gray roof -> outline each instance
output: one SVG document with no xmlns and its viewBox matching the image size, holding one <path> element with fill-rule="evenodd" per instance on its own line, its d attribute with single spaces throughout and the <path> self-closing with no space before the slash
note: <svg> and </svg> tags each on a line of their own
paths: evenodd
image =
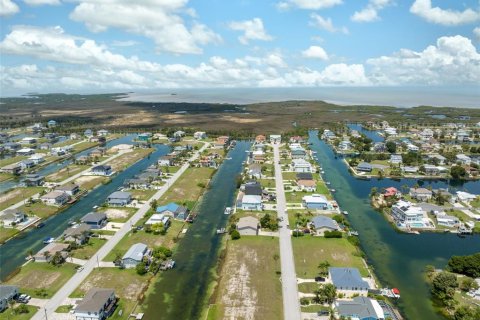
<svg viewBox="0 0 480 320">
<path fill-rule="evenodd" d="M 93 166 L 92 171 L 104 171 L 111 170 L 111 166 L 107 165 L 99 165 L 94 167 Z"/>
<path fill-rule="evenodd" d="M 73 183 L 69 183 L 71 184 L 67 184 L 57 187 L 56 190 L 65 191 L 71 191 L 77 188 L 79 188 L 79 186 Z"/>
<path fill-rule="evenodd" d="M 116 199 L 127 200 L 131 198 L 131 194 L 128 192 L 116 191 L 109 195 L 108 198 L 109 200 L 114 199 Z"/>
<path fill-rule="evenodd" d="M 74 227 L 71 227 L 65 230 L 63 234 L 64 237 L 68 237 L 76 235 L 80 235 L 83 233 L 91 230 L 91 226 L 88 225 L 84 223 Z"/>
<path fill-rule="evenodd" d="M 114 294 L 114 289 L 91 288 L 87 293 L 81 302 L 77 306 L 75 309 L 75 312 L 99 312 L 107 302 L 111 295 Z"/>
<path fill-rule="evenodd" d="M 366 168 L 371 169 L 373 168 L 371 164 L 366 162 L 362 162 L 356 166 L 358 167 L 356 168 Z"/>
<path fill-rule="evenodd" d="M 122 259 L 130 259 L 138 261 L 142 260 L 144 255 L 147 250 L 147 245 L 146 245 L 142 243 L 138 243 L 133 245 L 129 248 L 129 249 L 125 254 Z"/>
<path fill-rule="evenodd" d="M 353 316 L 357 317 L 360 319 L 368 318 L 366 319 L 379 319 L 372 303 L 372 299 L 362 296 L 358 296 L 360 297 L 356 297 L 351 301 L 339 301 L 338 303 L 337 310 L 340 316 L 348 317 Z"/>
<path fill-rule="evenodd" d="M 107 218 L 105 213 L 90 212 L 83 217 L 82 217 L 81 221 L 87 223 L 97 223 Z"/>
<path fill-rule="evenodd" d="M 368 290 L 369 286 L 367 282 L 363 280 L 357 268 L 348 268 L 330 267 L 329 272 L 332 282 L 336 288 L 346 290 L 351 290 L 352 288 L 358 290 Z"/>
<path fill-rule="evenodd" d="M 338 228 L 336 222 L 332 219 L 328 217 L 322 216 L 315 216 L 312 220 L 312 222 L 314 225 L 316 229 L 325 228 L 327 228 L 335 230 Z"/>
<path fill-rule="evenodd" d="M 249 184 L 245 185 L 245 195 L 262 195 L 262 189 L 260 185 L 258 184 L 247 185 Z"/>
<path fill-rule="evenodd" d="M 305 173 L 301 172 L 303 173 L 297 173 L 296 175 L 296 179 L 299 180 L 313 180 L 313 174 L 311 173 Z"/>
<path fill-rule="evenodd" d="M 0 285 L 0 300 L 7 299 L 5 298 L 10 298 L 17 290 L 18 292 L 18 288 L 17 286 L 9 285 Z"/>
</svg>

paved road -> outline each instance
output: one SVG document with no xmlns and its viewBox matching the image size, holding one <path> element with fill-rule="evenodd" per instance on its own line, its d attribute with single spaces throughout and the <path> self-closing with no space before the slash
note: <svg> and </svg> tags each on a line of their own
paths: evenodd
<svg viewBox="0 0 480 320">
<path fill-rule="evenodd" d="M 96 255 L 87 261 L 83 266 L 83 270 L 76 273 L 45 305 L 44 309 L 40 309 L 30 320 L 45 320 L 45 314 L 51 319 L 52 314 L 63 302 L 86 278 L 92 271 L 118 243 L 131 229 L 131 227 L 139 221 L 150 208 L 150 202 L 154 199 L 159 199 L 169 188 L 187 169 L 191 165 L 187 162 L 170 178 L 168 183 L 166 184 L 156 193 L 124 224 L 122 228 L 117 231 L 99 250 Z M 190 158 L 190 161 L 197 159 L 200 153 L 208 147 L 208 144 L 206 144 Z"/>
<path fill-rule="evenodd" d="M 279 148 L 279 144 L 273 144 L 275 171 L 276 192 L 277 200 L 277 214 L 279 218 L 283 218 L 283 221 L 280 221 L 279 229 L 280 239 L 280 250 L 282 282 L 283 303 L 284 315 L 284 320 L 301 320 L 301 314 L 297 284 L 291 238 L 290 231 L 287 227 L 288 221 L 288 215 L 286 212 L 286 201 L 281 168 L 279 163 L 280 159 Z"/>
</svg>

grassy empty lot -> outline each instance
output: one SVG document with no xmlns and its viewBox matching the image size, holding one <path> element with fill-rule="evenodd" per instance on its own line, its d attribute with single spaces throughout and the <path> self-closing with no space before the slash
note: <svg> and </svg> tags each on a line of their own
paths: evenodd
<svg viewBox="0 0 480 320">
<path fill-rule="evenodd" d="M 28 158 L 27 156 L 17 156 L 13 157 L 0 160 L 0 167 L 2 167 L 18 162 Z"/>
<path fill-rule="evenodd" d="M 86 190 L 90 190 L 102 183 L 106 183 L 111 178 L 99 176 L 83 176 L 74 180 L 74 184 L 75 183 L 81 187 L 79 188 Z"/>
<path fill-rule="evenodd" d="M 275 186 L 275 180 L 273 179 L 259 179 L 256 181 L 259 181 L 263 188 L 274 188 Z"/>
<path fill-rule="evenodd" d="M 0 195 L 0 210 L 6 209 L 6 208 L 19 202 L 28 199 L 35 194 L 40 192 L 44 188 L 40 187 L 24 187 L 22 188 L 16 188 L 6 193 Z"/>
<path fill-rule="evenodd" d="M 327 239 L 322 237 L 304 236 L 297 238 L 292 238 L 292 242 L 294 254 L 295 265 L 297 276 L 301 278 L 313 278 L 318 275 L 318 267 L 319 263 L 327 260 L 332 267 L 353 267 L 358 268 L 363 277 L 368 276 L 368 272 L 357 250 L 346 238 L 336 239 Z"/>
<path fill-rule="evenodd" d="M 0 320 L 27 320 L 31 318 L 37 311 L 38 307 L 31 306 L 27 305 L 28 311 L 28 313 L 18 314 L 14 313 L 14 312 L 10 307 L 6 310 L 1 313 L 0 314 Z M 16 304 L 13 308 L 17 308 L 20 304 Z"/>
<path fill-rule="evenodd" d="M 78 165 L 72 164 L 52 174 L 47 176 L 46 179 L 47 181 L 56 182 L 60 182 L 68 178 L 85 170 L 91 166 L 85 165 Z"/>
<path fill-rule="evenodd" d="M 37 289 L 45 289 L 46 297 L 50 297 L 64 285 L 72 275 L 76 273 L 75 266 L 74 264 L 66 263 L 61 266 L 57 267 L 47 263 L 39 263 L 31 262 L 23 266 L 22 265 L 20 272 L 7 281 L 5 283 L 19 286 L 21 292 L 25 292 L 33 297 L 43 298 L 37 294 Z"/>
<path fill-rule="evenodd" d="M 134 208 L 118 207 L 102 207 L 98 209 L 100 210 L 98 211 L 103 212 L 107 215 L 108 220 L 112 222 L 118 222 L 123 223 L 127 221 L 138 209 Z"/>
<path fill-rule="evenodd" d="M 283 318 L 282 293 L 281 282 L 277 273 L 280 269 L 279 250 L 278 239 L 269 237 L 253 237 L 245 236 L 238 240 L 228 242 L 225 263 L 221 272 L 219 286 L 216 293 L 216 306 L 208 314 L 208 319 L 262 319 L 267 320 Z"/>
<path fill-rule="evenodd" d="M 104 239 L 94 238 L 90 238 L 88 243 L 83 245 L 81 248 L 71 251 L 70 254 L 72 257 L 80 259 L 89 259 L 105 244 L 106 240 Z"/>
<path fill-rule="evenodd" d="M 85 141 L 78 144 L 73 147 L 73 152 L 77 153 L 78 152 L 85 150 L 89 148 L 91 148 L 99 144 L 95 142 L 91 142 Z"/>
<path fill-rule="evenodd" d="M 152 233 L 147 233 L 143 230 L 135 233 L 129 232 L 115 247 L 105 258 L 104 261 L 113 261 L 117 255 L 123 256 L 133 244 L 140 243 L 144 243 L 150 248 L 162 245 L 171 248 L 175 245 L 174 239 L 177 235 L 182 229 L 183 223 L 179 221 L 172 221 L 166 235 L 156 235 Z"/>
<path fill-rule="evenodd" d="M 127 191 L 131 193 L 133 198 L 137 199 L 140 201 L 145 201 L 151 198 L 158 190 L 128 190 L 130 191 Z"/>
<path fill-rule="evenodd" d="M 2 182 L 13 178 L 13 175 L 12 174 L 4 173 L 0 173 L 0 182 Z"/>
<path fill-rule="evenodd" d="M 8 228 L 0 227 L 0 244 L 2 243 L 20 231 L 14 228 Z"/>
<path fill-rule="evenodd" d="M 69 139 L 59 142 L 56 143 L 52 146 L 55 147 L 62 147 L 77 143 L 81 141 L 81 140 L 78 139 L 74 140 Z"/>
<path fill-rule="evenodd" d="M 54 206 L 49 206 L 39 201 L 32 204 L 30 204 L 22 205 L 19 209 L 23 211 L 27 214 L 29 215 L 33 215 L 37 216 L 41 218 L 46 218 L 57 213 L 59 210 L 59 208 Z"/>
<path fill-rule="evenodd" d="M 133 151 L 126 153 L 108 162 L 108 164 L 116 171 L 123 170 L 127 168 L 134 163 L 143 158 L 154 151 L 154 149 L 153 148 L 149 148 L 145 149 L 137 148 L 139 149 L 134 149 Z"/>
</svg>

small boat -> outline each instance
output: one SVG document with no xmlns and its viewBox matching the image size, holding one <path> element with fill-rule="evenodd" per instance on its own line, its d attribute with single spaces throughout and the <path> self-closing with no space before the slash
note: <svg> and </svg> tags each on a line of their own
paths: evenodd
<svg viewBox="0 0 480 320">
<path fill-rule="evenodd" d="M 76 223 L 76 222 L 72 220 L 69 220 L 68 223 L 68 225 L 72 226 L 77 224 Z"/>
<path fill-rule="evenodd" d="M 93 209 L 97 209 L 98 207 L 98 205 L 94 206 L 93 205 Z"/>
<path fill-rule="evenodd" d="M 348 211 L 342 211 L 342 214 L 347 215 L 349 214 Z"/>
<path fill-rule="evenodd" d="M 326 183 L 325 181 L 326 185 L 330 185 L 331 183 L 327 181 Z"/>
<path fill-rule="evenodd" d="M 231 214 L 232 210 L 232 208 L 230 207 L 226 207 L 225 212 L 224 210 L 224 214 L 228 215 Z"/>
<path fill-rule="evenodd" d="M 220 228 L 222 229 L 217 229 L 216 232 L 218 234 L 222 234 L 226 233 L 226 229 L 224 228 Z"/>
<path fill-rule="evenodd" d="M 48 237 L 44 239 L 43 242 L 45 244 L 49 244 L 53 242 L 54 242 L 55 239 L 52 237 Z"/>
<path fill-rule="evenodd" d="M 226 160 L 231 160 L 232 158 L 231 157 L 227 157 L 227 158 L 224 159 Z"/>
<path fill-rule="evenodd" d="M 352 230 L 350 231 L 350 235 L 354 236 L 358 236 L 360 234 L 356 231 Z"/>
<path fill-rule="evenodd" d="M 331 189 L 329 190 L 333 193 L 337 191 L 335 189 Z"/>
<path fill-rule="evenodd" d="M 41 228 L 45 226 L 45 223 L 44 222 L 40 222 L 40 223 L 36 225 L 36 228 Z"/>
</svg>

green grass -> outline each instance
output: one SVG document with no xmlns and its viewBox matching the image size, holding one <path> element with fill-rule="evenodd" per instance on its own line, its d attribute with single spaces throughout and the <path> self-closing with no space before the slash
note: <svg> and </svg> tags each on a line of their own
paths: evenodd
<svg viewBox="0 0 480 320">
<path fill-rule="evenodd" d="M 127 191 L 131 193 L 133 198 L 137 199 L 140 201 L 146 201 L 152 197 L 158 190 L 128 190 L 130 191 Z"/>
<path fill-rule="evenodd" d="M 32 204 L 30 204 L 22 205 L 19 209 L 23 211 L 27 214 L 30 215 L 34 215 L 39 217 L 43 219 L 58 213 L 59 209 L 58 207 L 54 206 L 49 206 L 39 201 Z"/>
<path fill-rule="evenodd" d="M 307 236 L 292 238 L 292 242 L 294 254 L 295 266 L 298 278 L 313 278 L 318 275 L 318 264 L 323 261 L 327 260 L 332 267 L 351 267 L 358 268 L 363 277 L 368 276 L 368 272 L 357 250 L 346 238 L 336 239 L 328 239 L 321 237 Z"/>
<path fill-rule="evenodd" d="M 81 248 L 71 251 L 70 254 L 72 257 L 80 259 L 85 259 L 85 260 L 89 259 L 104 245 L 106 241 L 105 239 L 95 238 L 90 238 L 88 243 L 83 245 L 82 246 Z"/>
<path fill-rule="evenodd" d="M 52 265 L 48 263 L 39 263 L 31 262 L 21 267 L 20 273 L 18 273 L 5 283 L 19 286 L 21 292 L 27 293 L 33 297 L 44 298 L 51 298 L 76 272 L 74 264 L 66 263 L 58 267 Z M 45 289 L 46 296 L 44 297 L 39 294 L 39 289 Z"/>
<path fill-rule="evenodd" d="M 55 311 L 57 313 L 69 313 L 71 309 L 72 311 L 73 305 L 62 305 L 58 307 Z"/>
<path fill-rule="evenodd" d="M 283 172 L 282 174 L 283 180 L 296 180 L 296 177 L 297 173 L 295 172 Z"/>
<path fill-rule="evenodd" d="M 480 197 L 476 197 L 478 198 L 476 199 L 475 200 L 470 202 L 471 206 L 475 208 L 480 208 Z"/>
<path fill-rule="evenodd" d="M 0 210 L 3 210 L 19 202 L 24 200 L 28 200 L 29 198 L 35 194 L 39 193 L 41 191 L 45 189 L 41 187 L 24 187 L 22 188 L 16 188 L 6 193 L 1 195 L 0 198 L 8 198 L 8 200 L 1 200 L 0 205 Z"/>
<path fill-rule="evenodd" d="M 0 168 L 11 164 L 16 163 L 28 158 L 27 156 L 17 156 L 13 157 L 0 160 Z"/>
<path fill-rule="evenodd" d="M 14 228 L 8 228 L 0 227 L 0 243 L 2 243 L 19 232 L 20 231 Z"/>
<path fill-rule="evenodd" d="M 4 173 L 0 173 L 0 182 L 6 181 L 13 178 L 14 176 L 12 174 Z"/>
<path fill-rule="evenodd" d="M 222 308 L 219 305 L 213 304 L 209 306 L 208 311 L 206 318 L 206 320 L 218 320 L 222 319 L 221 316 L 221 315 L 223 312 Z"/>
<path fill-rule="evenodd" d="M 89 168 L 91 166 L 85 165 L 80 165 L 72 164 L 54 173 L 47 176 L 46 179 L 47 181 L 56 182 L 60 182 L 68 178 L 85 170 Z"/>
<path fill-rule="evenodd" d="M 111 222 L 114 222 L 123 223 L 129 220 L 130 217 L 138 211 L 139 210 L 135 208 L 119 207 L 102 207 L 98 209 L 101 212 L 105 212 L 110 209 L 113 210 L 118 210 L 124 212 L 125 216 L 124 217 L 112 218 L 114 217 L 107 219 Z M 108 213 L 106 213 L 108 218 Z"/>
<path fill-rule="evenodd" d="M 179 221 L 172 221 L 166 235 L 155 235 L 152 233 L 147 233 L 143 230 L 134 233 L 130 232 L 123 238 L 120 241 L 109 254 L 105 257 L 104 261 L 113 261 L 117 255 L 123 256 L 133 244 L 140 243 L 144 243 L 150 248 L 161 245 L 173 248 L 175 241 L 174 239 L 182 229 L 183 223 Z"/>
<path fill-rule="evenodd" d="M 38 307 L 31 306 L 27 305 L 28 313 L 20 314 L 16 314 L 10 307 L 6 310 L 1 313 L 0 314 L 0 320 L 27 320 L 34 316 L 38 309 Z M 19 306 L 16 304 L 15 308 Z"/>
<path fill-rule="evenodd" d="M 179 166 L 170 166 L 166 167 L 161 167 L 162 171 L 162 172 L 167 173 L 168 173 L 172 174 L 177 172 L 181 167 Z"/>
<path fill-rule="evenodd" d="M 299 292 L 308 293 L 312 293 L 319 288 L 319 284 L 313 282 L 310 282 L 306 283 L 302 283 L 298 284 L 298 290 Z"/>
<path fill-rule="evenodd" d="M 87 190 L 91 190 L 97 186 L 103 183 L 107 183 L 110 179 L 111 178 L 99 176 L 97 177 L 93 177 L 89 180 L 87 181 L 85 180 L 80 183 L 78 178 L 74 182 L 79 185 L 81 189 Z"/>
<path fill-rule="evenodd" d="M 290 191 L 285 193 L 287 203 L 300 203 L 302 202 L 302 198 L 305 196 L 313 194 L 313 193 L 301 191 Z"/>
<path fill-rule="evenodd" d="M 307 313 L 316 313 L 320 311 L 327 310 L 329 308 L 321 305 L 310 305 L 308 306 L 301 306 L 301 311 Z"/>
<path fill-rule="evenodd" d="M 73 147 L 73 152 L 77 153 L 84 150 L 91 148 L 99 144 L 95 142 L 91 142 L 85 141 L 78 144 Z"/>
<path fill-rule="evenodd" d="M 256 181 L 259 181 L 263 188 L 274 188 L 275 186 L 275 180 L 273 179 L 259 179 Z"/>
<path fill-rule="evenodd" d="M 55 147 L 62 147 L 74 144 L 81 141 L 82 140 L 77 139 L 77 140 L 66 139 L 66 140 L 59 142 L 56 143 L 52 146 Z"/>
</svg>

